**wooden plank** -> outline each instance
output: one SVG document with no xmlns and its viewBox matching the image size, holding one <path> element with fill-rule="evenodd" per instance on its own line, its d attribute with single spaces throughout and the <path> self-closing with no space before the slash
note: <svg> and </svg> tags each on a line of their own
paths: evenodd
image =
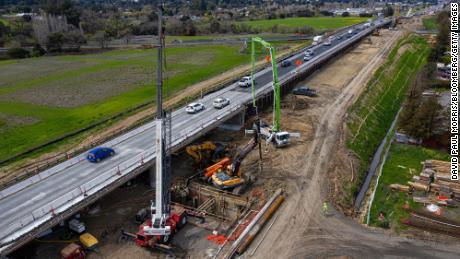
<svg viewBox="0 0 460 259">
<path fill-rule="evenodd" d="M 415 189 L 424 191 L 428 191 L 429 189 L 429 185 L 426 185 L 422 184 L 409 181 L 408 184 Z"/>
<path fill-rule="evenodd" d="M 408 192 L 409 190 L 409 186 L 405 185 L 397 184 L 391 184 L 390 187 L 391 189 L 400 191 L 404 192 Z"/>
</svg>

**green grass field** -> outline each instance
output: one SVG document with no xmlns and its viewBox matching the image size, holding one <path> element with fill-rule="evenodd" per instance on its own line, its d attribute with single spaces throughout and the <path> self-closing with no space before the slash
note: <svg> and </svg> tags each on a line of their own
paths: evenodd
<svg viewBox="0 0 460 259">
<path fill-rule="evenodd" d="M 323 30 L 334 29 L 352 25 L 358 23 L 363 22 L 369 19 L 368 17 L 300 17 L 296 18 L 277 19 L 267 20 L 259 20 L 249 21 L 243 22 L 251 26 L 260 28 L 263 32 L 269 29 L 275 25 L 288 27 L 293 28 L 298 27 L 309 26 L 316 30 Z"/>
<path fill-rule="evenodd" d="M 101 53 L 81 55 L 71 55 L 0 61 L 0 160 L 1 160 L 71 132 L 75 131 L 149 101 L 153 101 L 156 93 L 154 85 L 156 78 L 156 50 L 118 50 Z M 166 48 L 167 62 L 165 72 L 164 92 L 165 98 L 172 97 L 188 86 L 219 74 L 240 65 L 250 64 L 250 53 L 240 53 L 240 46 L 214 46 Z M 83 136 L 77 136 L 42 150 L 34 155 L 53 150 L 61 144 L 71 144 L 78 141 Z M 277 49 L 285 49 L 300 43 L 280 42 L 275 44 Z M 258 59 L 263 59 L 259 49 Z"/>
<path fill-rule="evenodd" d="M 377 70 L 367 87 L 356 103 L 349 109 L 349 118 L 347 125 L 350 133 L 347 139 L 347 147 L 352 150 L 360 158 L 360 171 L 358 177 L 358 181 L 351 187 L 350 194 L 355 193 L 365 177 L 365 173 L 374 154 L 378 146 L 383 139 L 402 103 L 409 85 L 419 69 L 425 64 L 429 51 L 429 47 L 426 41 L 421 37 L 412 35 L 399 41 L 396 46 L 390 53 L 386 63 Z M 411 46 L 403 51 L 398 51 L 405 45 Z M 348 197 L 347 201 L 351 203 L 352 197 Z"/>
<path fill-rule="evenodd" d="M 252 34 L 237 34 L 235 35 L 205 35 L 185 36 L 175 36 L 173 35 L 169 36 L 169 35 L 165 38 L 165 42 L 170 43 L 175 40 L 191 41 L 198 40 L 204 40 L 219 39 L 240 38 L 250 38 L 256 36 Z M 256 35 L 261 38 L 280 36 L 285 36 L 284 34 L 280 34 L 269 33 L 265 34 Z"/>
<path fill-rule="evenodd" d="M 429 30 L 433 30 L 437 29 L 437 24 L 436 17 L 431 17 L 427 18 L 423 18 L 423 25 L 425 28 L 425 29 Z"/>
<path fill-rule="evenodd" d="M 384 213 L 386 218 L 394 229 L 399 229 L 399 218 L 408 216 L 408 213 L 401 208 L 407 200 L 410 206 L 414 208 L 421 205 L 413 202 L 407 193 L 392 191 L 388 185 L 396 183 L 407 185 L 407 181 L 411 179 L 414 174 L 419 174 L 422 168 L 422 162 L 428 159 L 433 159 L 449 161 L 449 154 L 446 152 L 438 151 L 421 147 L 401 144 L 392 144 L 387 160 L 383 167 L 382 174 L 379 181 L 370 213 L 369 224 L 379 226 L 380 222 L 377 218 L 380 212 Z"/>
<path fill-rule="evenodd" d="M 135 106 L 155 98 L 155 90 L 153 84 L 155 77 L 155 52 L 151 50 L 124 50 L 88 55 L 74 55 L 35 58 L 0 62 L 0 160 L 27 149 L 81 128 Z M 227 46 L 213 46 L 209 47 L 167 48 L 167 63 L 165 87 L 166 99 L 188 86 L 228 70 L 236 66 L 249 62 L 249 55 L 239 53 L 239 47 Z"/>
</svg>

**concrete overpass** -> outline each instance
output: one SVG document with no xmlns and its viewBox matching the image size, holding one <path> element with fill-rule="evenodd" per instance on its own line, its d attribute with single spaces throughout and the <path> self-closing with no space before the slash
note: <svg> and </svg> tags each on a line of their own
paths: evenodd
<svg viewBox="0 0 460 259">
<path fill-rule="evenodd" d="M 55 225 L 129 180 L 152 167 L 155 159 L 155 148 L 154 144 L 155 126 L 153 122 L 144 125 L 112 140 L 102 145 L 113 147 L 118 154 L 97 164 L 89 163 L 85 158 L 86 154 L 82 154 L 1 191 L 0 192 L 0 254 L 7 254 L 13 251 L 47 229 Z M 250 89 L 242 89 L 235 83 L 204 97 L 200 101 L 205 105 L 206 109 L 199 113 L 191 115 L 186 113 L 184 106 L 172 113 L 172 144 L 173 150 L 178 150 L 229 119 L 245 110 L 252 100 Z M 366 27 L 362 24 L 355 26 L 357 33 L 348 38 L 345 31 L 338 32 L 335 36 L 345 35 L 340 39 L 335 37 L 331 46 L 320 45 L 311 47 L 316 55 L 309 61 L 299 66 L 279 67 L 280 82 L 283 87 L 315 70 L 320 66 L 369 34 L 377 27 L 381 27 L 389 24 L 390 20 L 378 20 L 373 27 Z M 272 74 L 269 67 L 258 72 L 255 77 L 257 98 L 261 98 L 272 93 Z M 231 104 L 223 109 L 217 110 L 212 107 L 213 100 L 220 96 L 226 97 L 231 100 Z M 303 58 L 305 49 L 287 59 L 293 61 Z"/>
</svg>

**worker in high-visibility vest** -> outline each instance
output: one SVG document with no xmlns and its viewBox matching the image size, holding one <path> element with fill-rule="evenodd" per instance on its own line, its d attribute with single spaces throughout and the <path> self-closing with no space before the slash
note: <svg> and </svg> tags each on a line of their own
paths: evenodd
<svg viewBox="0 0 460 259">
<path fill-rule="evenodd" d="M 327 214 L 328 210 L 328 206 L 327 202 L 324 202 L 323 205 L 323 213 L 326 214 Z"/>
</svg>

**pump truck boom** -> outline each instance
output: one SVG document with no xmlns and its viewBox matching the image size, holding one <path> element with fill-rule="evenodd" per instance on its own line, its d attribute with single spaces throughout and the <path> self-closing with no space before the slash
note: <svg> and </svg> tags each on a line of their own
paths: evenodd
<svg viewBox="0 0 460 259">
<path fill-rule="evenodd" d="M 256 43 L 260 44 L 268 50 L 270 55 L 270 60 L 272 67 L 273 81 L 272 88 L 273 86 L 274 95 L 273 100 L 274 104 L 273 117 L 273 124 L 271 127 L 266 123 L 260 122 L 260 128 L 259 133 L 262 138 L 266 139 L 267 142 L 273 142 L 276 147 L 282 147 L 288 145 L 290 142 L 290 134 L 285 131 L 281 131 L 280 121 L 281 113 L 281 106 L 280 102 L 281 96 L 281 91 L 278 76 L 278 72 L 276 60 L 275 48 L 269 43 L 265 41 L 259 37 L 253 37 L 251 44 L 251 57 L 252 67 L 251 78 L 252 82 L 254 81 L 255 65 L 255 47 Z M 255 99 L 256 101 L 254 83 L 252 83 L 253 103 L 255 107 Z M 255 124 L 254 129 L 259 128 Z"/>
</svg>

